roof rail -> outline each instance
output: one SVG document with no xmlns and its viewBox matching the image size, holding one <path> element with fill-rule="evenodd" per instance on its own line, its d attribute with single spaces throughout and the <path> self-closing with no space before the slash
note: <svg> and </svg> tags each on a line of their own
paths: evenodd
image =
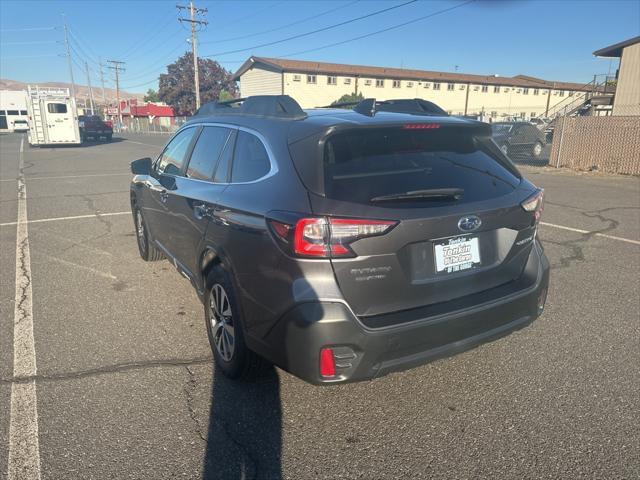
<svg viewBox="0 0 640 480">
<path fill-rule="evenodd" d="M 292 120 L 306 118 L 306 114 L 295 100 L 287 95 L 259 95 L 218 102 L 210 102 L 203 105 L 196 111 L 195 116 L 212 115 L 250 115 L 288 119 Z"/>
<path fill-rule="evenodd" d="M 373 116 L 379 111 L 399 113 L 405 113 L 421 115 L 427 115 L 448 116 L 447 112 L 434 103 L 420 98 L 408 99 L 378 100 L 374 98 L 368 98 L 358 102 L 342 102 L 326 106 L 320 108 L 338 108 L 354 106 L 354 111 L 361 114 L 369 116 Z"/>
</svg>

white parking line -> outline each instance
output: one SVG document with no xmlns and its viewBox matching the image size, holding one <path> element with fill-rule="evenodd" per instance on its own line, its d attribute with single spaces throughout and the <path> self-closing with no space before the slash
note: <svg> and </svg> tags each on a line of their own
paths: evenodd
<svg viewBox="0 0 640 480">
<path fill-rule="evenodd" d="M 551 227 L 583 234 L 590 234 L 604 238 L 628 243 L 638 245 L 640 245 L 640 241 L 635 240 L 626 238 L 609 235 L 597 232 L 593 232 L 585 230 L 555 224 L 544 222 L 540 222 L 540 225 Z"/>
<path fill-rule="evenodd" d="M 32 377 L 36 375 L 36 359 L 33 329 L 32 298 L 32 280 L 30 266 L 30 254 L 27 222 L 26 187 L 24 179 L 23 149 L 24 138 L 20 143 L 18 189 L 18 213 L 16 247 L 16 267 L 13 348 L 14 352 L 13 369 L 14 378 Z M 38 428 L 37 397 L 35 379 L 25 383 L 12 382 L 10 411 L 8 479 L 40 479 L 40 466 Z"/>
<path fill-rule="evenodd" d="M 129 211 L 124 211 L 120 212 L 102 213 L 96 214 L 92 214 L 73 216 L 59 217 L 40 219 L 26 221 L 26 223 L 30 224 L 51 222 L 80 219 L 95 218 L 110 216 L 126 215 L 130 215 L 132 213 Z M 7 222 L 5 223 L 0 223 L 0 227 L 16 225 L 19 222 Z"/>
<path fill-rule="evenodd" d="M 154 147 L 159 149 L 163 148 L 163 145 L 157 145 L 140 142 L 126 139 L 124 141 L 131 143 L 133 143 L 143 145 Z"/>
</svg>

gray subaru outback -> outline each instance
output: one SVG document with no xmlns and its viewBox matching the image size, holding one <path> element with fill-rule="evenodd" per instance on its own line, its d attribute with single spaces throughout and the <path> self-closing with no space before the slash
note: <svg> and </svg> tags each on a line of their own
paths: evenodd
<svg viewBox="0 0 640 480">
<path fill-rule="evenodd" d="M 543 205 L 543 191 L 526 180 L 492 140 L 490 125 L 451 116 L 432 103 L 421 100 L 364 101 L 349 108 L 323 108 L 304 110 L 288 96 L 262 96 L 206 105 L 173 136 L 157 159 L 143 158 L 132 163 L 131 204 L 140 254 L 145 261 L 167 259 L 192 283 L 204 305 L 207 332 L 217 367 L 232 379 L 257 373 L 270 362 L 309 382 L 327 384 L 369 379 L 459 352 L 528 325 L 543 312 L 549 278 L 549 265 L 536 234 Z"/>
</svg>

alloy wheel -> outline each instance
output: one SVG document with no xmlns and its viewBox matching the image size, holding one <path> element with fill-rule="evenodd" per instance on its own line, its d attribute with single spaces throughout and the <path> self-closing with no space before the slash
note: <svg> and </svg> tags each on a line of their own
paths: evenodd
<svg viewBox="0 0 640 480">
<path fill-rule="evenodd" d="M 211 290 L 209 298 L 209 318 L 212 336 L 216 349 L 223 360 L 229 362 L 233 357 L 235 349 L 235 334 L 231 306 L 228 296 L 224 288 L 219 284 L 215 284 Z"/>
<path fill-rule="evenodd" d="M 136 233 L 138 244 L 142 253 L 145 253 L 147 245 L 146 240 L 146 234 L 142 217 L 140 210 L 138 209 L 136 212 Z"/>
</svg>

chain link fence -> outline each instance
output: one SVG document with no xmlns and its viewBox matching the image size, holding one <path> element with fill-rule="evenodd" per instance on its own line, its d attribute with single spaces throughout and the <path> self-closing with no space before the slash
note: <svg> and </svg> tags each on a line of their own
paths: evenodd
<svg viewBox="0 0 640 480">
<path fill-rule="evenodd" d="M 123 117 L 123 122 L 119 126 L 116 121 L 114 125 L 114 131 L 122 133 L 163 134 L 171 134 L 177 131 L 190 117 L 183 116 L 181 117 L 158 117 L 151 119 L 147 117 Z"/>
<path fill-rule="evenodd" d="M 558 120 L 555 130 L 550 159 L 551 166 L 623 174 L 640 175 L 640 116 L 603 116 L 601 117 L 563 117 Z"/>
</svg>

